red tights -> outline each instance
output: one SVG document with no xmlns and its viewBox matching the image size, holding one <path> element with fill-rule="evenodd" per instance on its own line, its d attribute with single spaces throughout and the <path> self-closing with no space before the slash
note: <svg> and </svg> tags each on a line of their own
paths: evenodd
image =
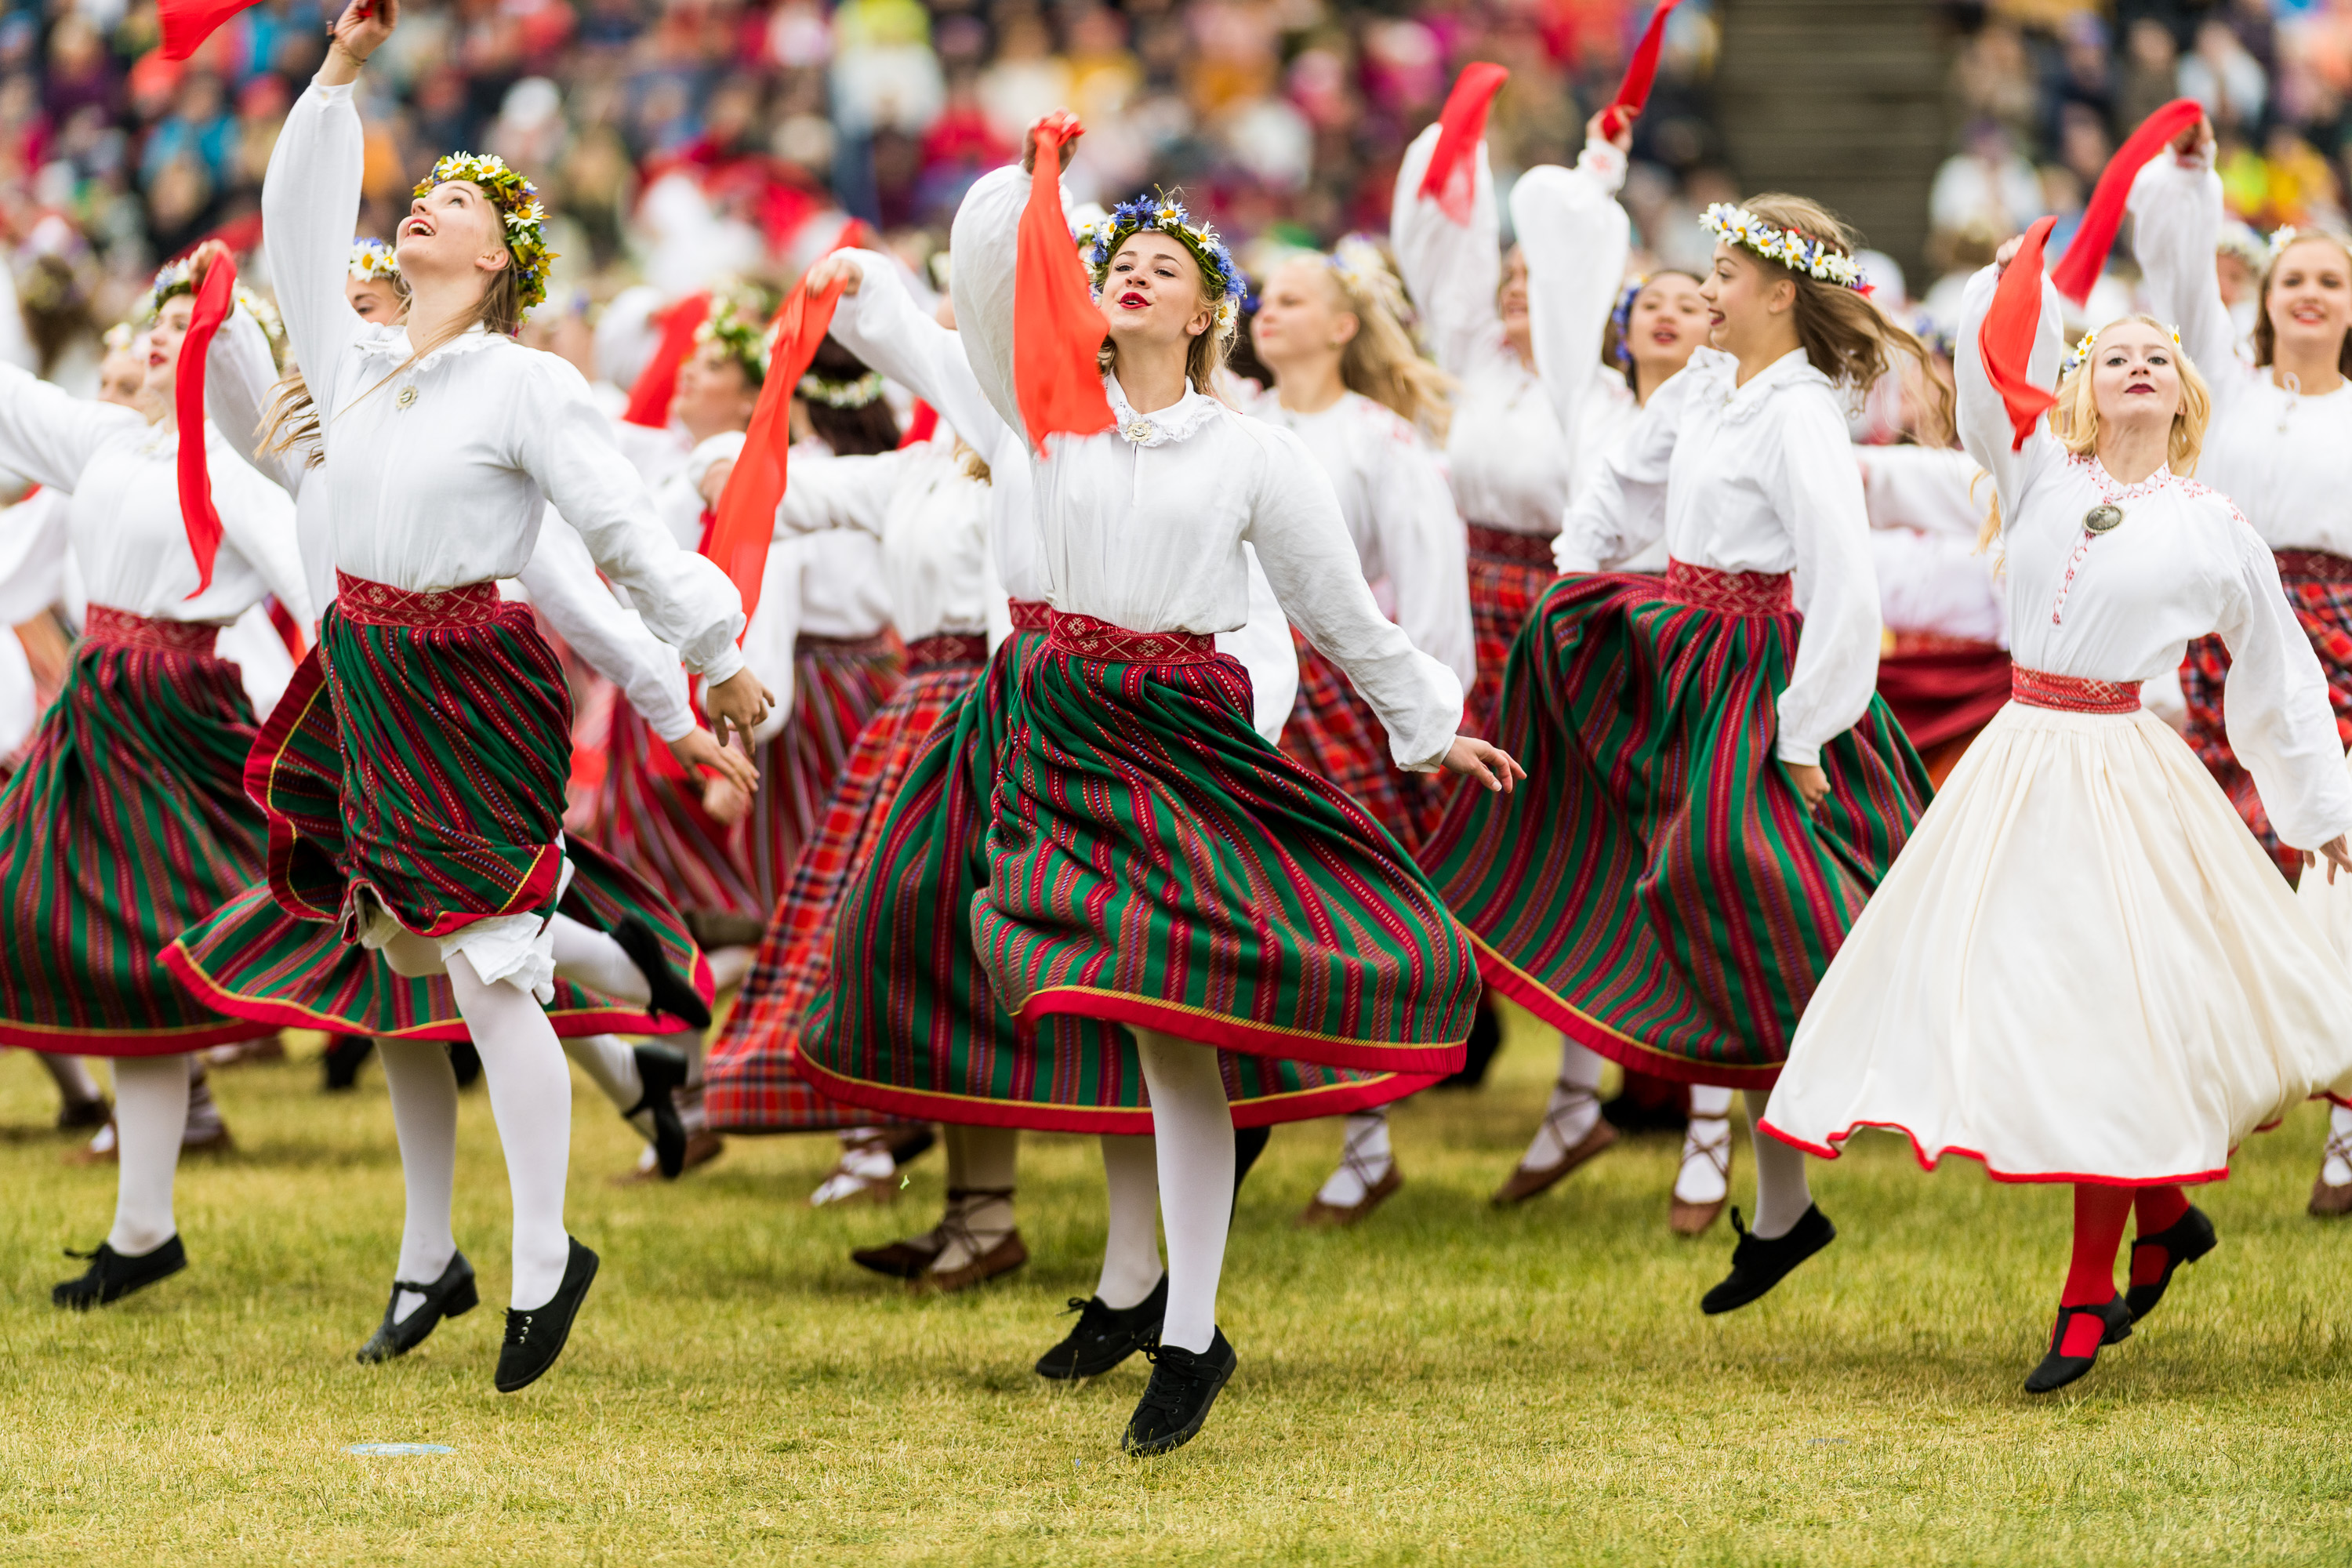
<svg viewBox="0 0 2352 1568">
<path fill-rule="evenodd" d="M 2078 1184 L 2074 1186 L 2074 1223 L 2072 1257 L 2061 1300 L 2062 1306 L 2101 1306 L 2116 1297 L 2113 1268 L 2126 1220 L 2137 1207 L 2137 1236 L 2145 1237 L 2168 1229 L 2180 1219 L 2191 1205 L 2179 1185 L 2142 1186 Z M 2070 1324 L 2069 1341 L 2083 1340 L 2080 1347 L 2071 1342 L 2060 1347 L 2063 1354 L 2088 1355 L 2095 1349 L 2104 1327 L 2095 1320 L 2085 1318 Z M 2166 1261 L 2157 1248 L 2135 1257 L 2133 1284 L 2153 1283 Z"/>
</svg>

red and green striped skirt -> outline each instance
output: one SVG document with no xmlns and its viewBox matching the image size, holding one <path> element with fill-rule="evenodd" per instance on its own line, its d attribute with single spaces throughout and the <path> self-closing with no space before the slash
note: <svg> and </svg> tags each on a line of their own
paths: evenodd
<svg viewBox="0 0 2352 1568">
<path fill-rule="evenodd" d="M 1074 1014 L 1039 1013 L 1017 1026 L 972 944 L 974 905 L 989 889 L 988 833 L 998 776 L 1019 719 L 1021 674 L 1045 649 L 1045 606 L 1015 603 L 1015 636 L 998 647 L 980 685 L 967 692 L 915 753 L 869 862 L 846 888 L 833 935 L 838 960 L 802 1028 L 800 1069 L 810 1084 L 829 1097 L 891 1114 L 954 1122 L 1076 1132 L 1150 1133 L 1153 1120 L 1131 1037 L 1105 1022 Z M 1297 1059 L 1223 1051 L 1220 1066 L 1235 1125 L 1255 1126 L 1336 1114 L 1392 1100 L 1433 1081 L 1428 1074 L 1354 1071 Z M 1239 721 L 1247 729 L 1247 680 L 1234 669 L 1244 698 Z"/>
<path fill-rule="evenodd" d="M 152 620 L 93 605 L 61 688 L 0 798 L 0 908 L 5 908 L 6 940 L 0 943 L 0 1043 L 42 1051 L 108 1056 L 165 1055 L 247 1039 L 263 1031 L 189 994 L 168 974 L 162 955 L 174 937 L 264 874 L 266 826 L 243 787 L 243 765 L 256 731 L 237 666 L 214 656 L 215 626 Z"/>
<path fill-rule="evenodd" d="M 1281 750 L 1316 773 L 1337 785 L 1410 851 L 1418 846 L 1427 823 L 1433 794 L 1428 776 L 1406 773 L 1394 765 L 1384 727 L 1342 672 L 1293 628 L 1298 671 L 1297 697 L 1281 736 Z"/>
<path fill-rule="evenodd" d="M 1810 816 L 1775 750 L 1778 695 L 1787 685 L 1801 626 L 1786 577 L 1706 572 L 1675 563 L 1666 577 L 1593 574 L 1557 581 L 1511 649 L 1494 741 L 1523 763 L 1528 777 L 1509 795 L 1462 791 L 1423 857 L 1434 880 L 1475 936 L 1486 981 L 1582 1043 L 1628 1067 L 1676 1080 L 1762 1089 L 1776 1079 L 1800 1016 L 1855 917 L 1907 837 L 1931 791 L 1919 760 L 1882 699 L 1820 754 L 1832 794 Z"/>
<path fill-rule="evenodd" d="M 218 1005 L 249 1018 L 371 1034 L 446 1038 L 464 1034 L 444 979 L 402 979 L 358 942 L 372 904 L 419 936 L 446 937 L 486 918 L 554 914 L 560 892 L 567 912 L 602 930 L 632 914 L 654 930 L 677 966 L 708 991 L 709 976 L 679 916 L 652 888 L 584 845 L 566 845 L 561 826 L 570 750 L 571 701 L 557 660 L 523 605 L 503 603 L 488 583 L 428 595 L 343 575 L 319 637 L 245 763 L 245 788 L 268 816 L 270 909 L 252 893 L 227 904 L 175 945 L 173 968 Z M 658 1027 L 641 1015 L 568 990 L 558 997 L 573 1033 Z"/>
<path fill-rule="evenodd" d="M 819 828 L 835 781 L 845 765 L 859 732 L 896 689 L 904 673 L 904 654 L 895 635 L 885 633 L 868 638 L 845 639 L 803 636 L 796 641 L 793 718 L 757 759 L 763 780 L 748 821 L 747 853 L 758 901 L 746 912 L 765 920 L 783 892 L 802 847 Z"/>
<path fill-rule="evenodd" d="M 715 1130 L 763 1133 L 824 1130 L 872 1123 L 875 1113 L 830 1099 L 813 1089 L 799 1068 L 802 1034 L 811 1005 L 829 983 L 836 919 L 847 889 L 872 860 L 911 763 L 930 733 L 981 681 L 989 658 L 984 637 L 940 636 L 908 645 L 905 679 L 862 730 L 835 784 L 818 831 L 805 843 L 761 942 L 755 963 L 706 1062 L 706 1109 Z"/>
<path fill-rule="evenodd" d="M 623 695 L 614 696 L 606 741 L 606 768 L 591 806 L 591 832 L 618 858 L 638 871 L 678 909 L 763 917 L 765 908 L 755 884 L 749 848 L 750 820 L 722 824 L 703 807 L 700 787 Z M 768 772 L 782 745 L 782 738 L 768 743 L 754 812 L 789 797 L 791 783 Z"/>
<path fill-rule="evenodd" d="M 2218 635 L 2191 641 L 2179 674 L 2189 715 L 2184 737 L 2221 786 L 2236 810 L 2291 883 L 2298 879 L 2303 868 L 2300 853 L 2281 844 L 2249 772 L 2236 757 L 2226 734 L 2222 699 L 2231 659 Z M 2325 675 L 2340 739 L 2352 746 L 2352 559 L 2320 551 L 2281 550 L 2274 552 L 2289 607 L 2310 641 Z"/>
</svg>

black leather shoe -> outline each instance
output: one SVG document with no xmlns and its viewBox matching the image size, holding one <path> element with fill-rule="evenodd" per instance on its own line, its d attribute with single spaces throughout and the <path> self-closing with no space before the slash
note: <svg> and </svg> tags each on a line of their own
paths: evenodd
<svg viewBox="0 0 2352 1568">
<path fill-rule="evenodd" d="M 1078 1320 L 1066 1337 L 1038 1360 L 1034 1369 L 1039 1375 L 1062 1382 L 1100 1375 L 1118 1366 L 1138 1351 L 1149 1351 L 1158 1341 L 1167 1305 L 1168 1281 L 1164 1272 L 1149 1295 L 1130 1309 L 1110 1309 L 1098 1295 L 1086 1300 L 1069 1299 L 1069 1309 L 1079 1312 Z"/>
<path fill-rule="evenodd" d="M 2050 1351 L 2026 1379 L 2024 1388 L 2028 1394 L 2046 1394 L 2077 1380 L 2092 1369 L 2099 1348 L 2118 1342 L 2133 1334 L 2130 1310 L 2120 1296 L 2100 1305 L 2061 1306 L 2052 1337 Z M 2103 1321 L 2105 1329 L 2089 1355 L 2069 1356 L 2061 1352 L 2071 1321 L 2084 1315 Z"/>
<path fill-rule="evenodd" d="M 2177 1268 L 2200 1258 L 2216 1247 L 2218 1237 L 2209 1215 L 2192 1205 L 2179 1219 L 2163 1231 L 2136 1238 L 2132 1244 L 2133 1275 L 2138 1274 L 2137 1260 L 2142 1247 L 2160 1247 L 2166 1259 L 2160 1276 L 2150 1284 L 2129 1284 L 2123 1298 L 2134 1323 L 2147 1316 L 2160 1302 Z"/>
<path fill-rule="evenodd" d="M 1702 1297 L 1702 1312 L 1710 1315 L 1724 1313 L 1751 1303 L 1769 1292 L 1801 1264 L 1836 1238 L 1836 1228 L 1814 1205 L 1811 1206 L 1791 1229 L 1780 1237 L 1766 1239 L 1748 1231 L 1738 1207 L 1731 1209 L 1731 1223 L 1738 1235 L 1728 1276 Z"/>
<path fill-rule="evenodd" d="M 89 1259 L 91 1267 L 80 1277 L 56 1285 L 51 1292 L 54 1306 L 79 1310 L 112 1302 L 176 1273 L 186 1267 L 185 1250 L 177 1234 L 148 1253 L 126 1258 L 103 1242 L 93 1253 L 66 1252 L 68 1257 Z"/>
<path fill-rule="evenodd" d="M 442 1320 L 462 1315 L 478 1305 L 475 1272 L 462 1252 L 456 1252 L 439 1278 L 429 1284 L 395 1279 L 381 1324 L 354 1356 L 361 1363 L 378 1363 L 406 1353 L 426 1339 Z M 425 1298 L 405 1319 L 395 1321 L 394 1313 L 403 1292 L 415 1292 Z"/>
<path fill-rule="evenodd" d="M 635 1047 L 633 1052 L 643 1087 L 642 1099 L 623 1118 L 633 1122 L 640 1113 L 650 1114 L 658 1170 L 665 1179 L 676 1179 L 684 1168 L 688 1139 L 673 1092 L 686 1083 L 691 1066 L 683 1053 L 667 1046 L 648 1043 Z"/>
<path fill-rule="evenodd" d="M 553 1363 L 564 1347 L 580 1306 L 598 1269 L 599 1257 L 574 1239 L 567 1237 L 570 1250 L 563 1277 L 553 1297 L 541 1307 L 528 1310 L 508 1310 L 504 1339 L 493 1384 L 499 1393 L 515 1393 L 539 1379 Z"/>
<path fill-rule="evenodd" d="M 1153 1365 L 1151 1378 L 1122 1436 L 1122 1449 L 1132 1456 L 1149 1457 L 1171 1452 L 1192 1439 L 1201 1429 L 1217 1396 L 1236 1368 L 1237 1359 L 1232 1346 L 1218 1328 L 1208 1349 L 1201 1353 L 1160 1344 L 1144 1352 Z"/>
<path fill-rule="evenodd" d="M 654 931 L 635 916 L 621 921 L 609 932 L 645 977 L 650 992 L 650 1008 L 694 1029 L 709 1029 L 713 1016 L 693 986 L 672 968 Z"/>
<path fill-rule="evenodd" d="M 323 1089 L 331 1093 L 354 1089 L 359 1073 L 373 1048 L 373 1040 L 368 1036 L 343 1034 L 331 1037 L 322 1058 Z"/>
<path fill-rule="evenodd" d="M 104 1127 L 112 1118 L 112 1108 L 104 1098 L 87 1100 L 68 1100 L 61 1103 L 55 1125 L 60 1131 L 76 1131 Z"/>
</svg>

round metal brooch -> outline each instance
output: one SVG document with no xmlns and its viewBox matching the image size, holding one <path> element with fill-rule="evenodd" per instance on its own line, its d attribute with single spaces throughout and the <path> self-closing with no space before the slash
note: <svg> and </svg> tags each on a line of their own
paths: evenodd
<svg viewBox="0 0 2352 1568">
<path fill-rule="evenodd" d="M 395 399 L 398 407 L 405 409 L 414 405 L 418 397 L 418 390 L 414 384 L 401 388 Z"/>
<path fill-rule="evenodd" d="M 2103 503 L 2089 510 L 2084 516 L 2083 524 L 2087 532 L 2096 535 L 2110 531 L 2123 522 L 2125 515 L 2121 510 L 2111 504 Z"/>
</svg>

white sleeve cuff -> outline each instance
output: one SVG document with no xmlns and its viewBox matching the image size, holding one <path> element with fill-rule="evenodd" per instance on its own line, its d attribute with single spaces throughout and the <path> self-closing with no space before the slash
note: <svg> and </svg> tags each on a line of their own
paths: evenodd
<svg viewBox="0 0 2352 1568">
<path fill-rule="evenodd" d="M 1777 742 L 1776 754 L 1781 762 L 1794 765 L 1819 766 L 1820 750 L 1819 745 L 1808 745 L 1784 738 Z"/>
<path fill-rule="evenodd" d="M 740 649 L 732 640 L 724 646 L 720 653 L 703 668 L 695 672 L 702 677 L 709 688 L 724 683 L 745 668 L 746 661 Z"/>
</svg>

